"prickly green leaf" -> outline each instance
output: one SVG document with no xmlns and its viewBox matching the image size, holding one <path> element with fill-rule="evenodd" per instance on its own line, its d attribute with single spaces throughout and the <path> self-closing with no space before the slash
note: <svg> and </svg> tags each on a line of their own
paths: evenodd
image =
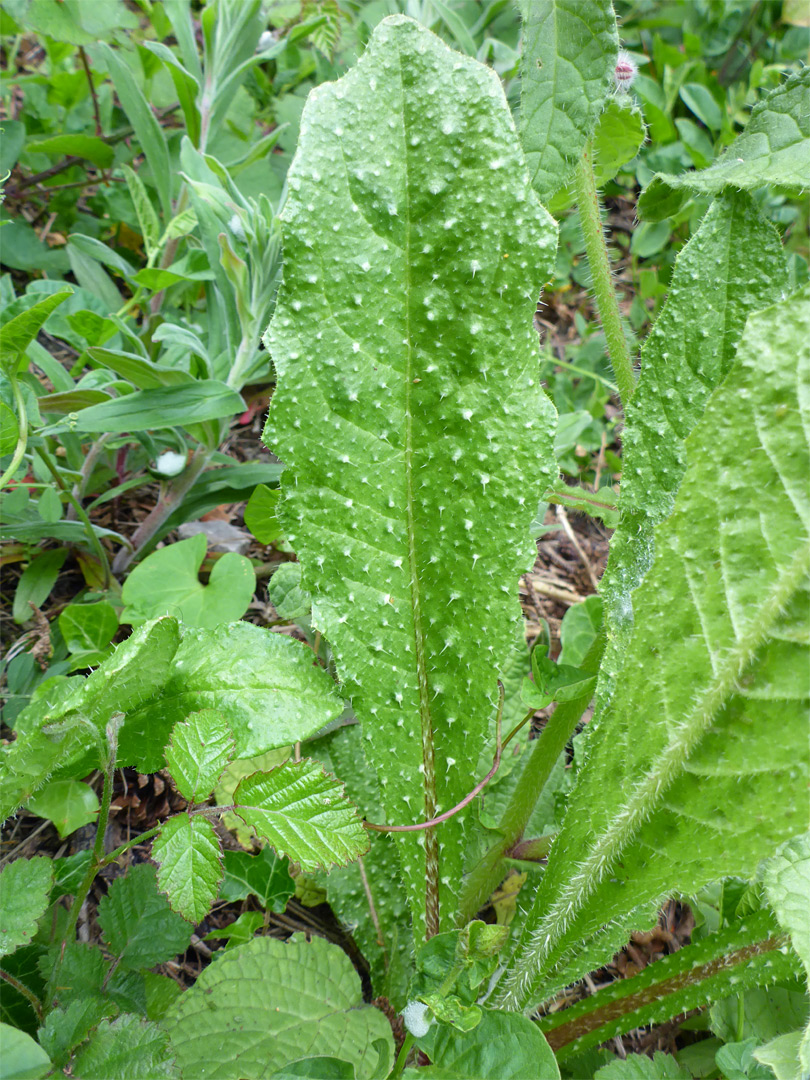
<svg viewBox="0 0 810 1080">
<path fill-rule="evenodd" d="M 152 857 L 158 865 L 157 883 L 159 888 L 166 893 L 172 909 L 194 925 L 200 923 L 208 913 L 217 896 L 219 884 L 222 878 L 222 856 L 218 839 L 211 823 L 203 817 L 182 813 L 171 818 L 163 824 L 153 846 Z"/>
<path fill-rule="evenodd" d="M 793 947 L 804 966 L 808 983 L 810 985 L 810 916 L 808 912 L 808 897 L 810 893 L 810 833 L 788 840 L 764 867 L 763 877 L 766 894 L 780 924 L 790 935 Z M 798 1053 L 803 1069 L 810 1070 L 810 1025 L 809 1023 L 798 1048 Z"/>
<path fill-rule="evenodd" d="M 233 737 L 225 720 L 214 710 L 202 710 L 188 716 L 187 721 L 176 724 L 172 732 L 172 738 L 165 755 L 168 768 L 179 791 L 189 803 L 204 801 L 215 787 L 233 754 Z"/>
<path fill-rule="evenodd" d="M 382 1013 L 363 1004 L 360 980 L 344 951 L 318 937 L 307 943 L 298 933 L 288 943 L 262 936 L 231 950 L 203 971 L 192 988 L 179 998 L 164 1021 L 183 1076 L 204 1075 L 212 1080 L 228 1080 L 236 1074 L 248 1080 L 258 1080 L 305 1056 L 336 1055 L 354 1065 L 357 1080 L 387 1076 L 393 1062 L 393 1041 L 388 1021 Z M 383 1043 L 382 1060 L 376 1047 Z"/>
<path fill-rule="evenodd" d="M 235 813 L 262 838 L 267 840 L 280 855 L 286 855 L 305 871 L 348 863 L 365 853 L 369 846 L 368 836 L 354 807 L 345 796 L 342 784 L 327 774 L 316 761 L 304 760 L 298 762 L 289 761 L 268 772 L 259 772 L 245 778 L 239 783 L 234 796 Z"/>
<path fill-rule="evenodd" d="M 561 1061 L 641 1026 L 663 1023 L 694 1008 L 755 988 L 795 977 L 799 965 L 796 957 L 784 948 L 784 940 L 771 913 L 760 911 L 722 931 L 708 936 L 650 965 L 634 977 L 620 980 L 568 1008 L 558 1010 L 541 1019 L 540 1026 Z"/>
<path fill-rule="evenodd" d="M 31 859 L 17 859 L 7 864 L 0 872 L 0 957 L 15 951 L 20 946 L 29 944 L 36 930 L 38 920 L 46 910 L 53 877 L 52 860 L 42 857 L 35 857 Z"/>
<path fill-rule="evenodd" d="M 523 55 L 521 67 L 521 106 L 520 129 L 533 186 L 544 202 L 571 178 L 580 155 L 594 130 L 612 84 L 618 49 L 616 21 L 610 0 L 547 0 L 543 3 L 519 0 L 523 24 Z"/>
<path fill-rule="evenodd" d="M 158 891 L 155 868 L 147 864 L 140 864 L 130 868 L 125 876 L 116 879 L 98 906 L 98 920 L 106 947 L 124 969 L 148 968 L 173 958 L 188 947 L 193 926 L 171 910 L 165 896 Z"/>
<path fill-rule="evenodd" d="M 313 593 L 313 622 L 331 644 L 340 677 L 364 726 L 369 761 L 386 780 L 382 795 L 389 822 L 413 823 L 454 806 L 468 791 L 484 741 L 493 734 L 499 670 L 510 651 L 519 614 L 516 580 L 534 556 L 528 530 L 545 480 L 551 475 L 552 408 L 538 384 L 538 356 L 531 321 L 538 290 L 552 266 L 556 227 L 533 196 L 500 82 L 491 70 L 454 52 L 412 20 L 396 15 L 378 25 L 364 58 L 341 81 L 316 88 L 306 105 L 285 208 L 285 277 L 267 340 L 279 377 L 264 437 L 286 464 L 279 518 L 302 563 L 305 587 Z M 439 839 L 423 833 L 405 834 L 398 840 L 418 937 L 425 931 L 425 880 L 437 873 Z M 456 816 L 442 825 L 441 918 L 451 925 L 463 857 L 463 822 Z"/>
<path fill-rule="evenodd" d="M 315 665 L 313 653 L 300 642 L 241 621 L 215 631 L 186 629 L 165 688 L 130 716 L 122 733 L 120 756 L 131 758 L 144 773 L 163 767 L 163 751 L 173 725 L 198 709 L 213 709 L 224 719 L 234 736 L 236 757 L 256 756 L 272 748 L 287 746 L 314 733 L 343 711 L 343 702 L 325 670 Z"/>
<path fill-rule="evenodd" d="M 810 184 L 810 69 L 805 67 L 791 76 L 757 103 L 744 130 L 716 161 L 706 169 L 679 175 L 658 174 L 642 194 L 638 206 L 640 217 L 654 221 L 671 215 L 690 194 L 716 194 L 728 185 L 738 189 L 753 190 L 768 184 L 782 187 L 803 189 Z"/>
<path fill-rule="evenodd" d="M 174 1080 L 178 1075 L 166 1032 L 156 1024 L 133 1014 L 125 1014 L 114 1020 L 102 1020 L 87 1045 L 81 1049 L 74 1062 L 71 1073 L 80 1080 L 86 1078 L 103 1077 L 107 1080 Z"/>
<path fill-rule="evenodd" d="M 678 256 L 668 299 L 642 350 L 642 372 L 635 394 L 627 406 L 623 443 L 623 470 L 620 500 L 621 522 L 611 541 L 609 563 L 600 589 L 605 600 L 608 643 L 600 680 L 600 696 L 608 696 L 632 627 L 633 611 L 632 591 L 641 583 L 651 564 L 655 546 L 653 529 L 670 514 L 685 468 L 685 439 L 702 415 L 709 396 L 729 371 L 748 315 L 780 298 L 787 283 L 787 268 L 778 235 L 772 225 L 760 216 L 750 196 L 744 193 L 727 193 L 713 203 L 694 236 Z M 718 285 L 707 290 L 706 281 L 717 279 L 720 266 Z"/>
<path fill-rule="evenodd" d="M 810 467 L 810 286 L 799 294 L 749 318 L 732 371 L 714 394 L 686 444 L 687 467 L 671 517 L 656 529 L 654 564 L 635 596 L 635 627 L 613 697 L 587 728 L 588 751 L 524 934 L 514 974 L 499 998 L 515 1007 L 546 998 L 590 948 L 588 971 L 615 939 L 616 928 L 639 928 L 659 899 L 676 891 L 691 893 L 723 876 L 749 877 L 779 843 L 808 829 L 807 781 L 810 768 L 806 718 L 810 696 L 810 578 L 810 493 L 806 483 Z"/>
</svg>

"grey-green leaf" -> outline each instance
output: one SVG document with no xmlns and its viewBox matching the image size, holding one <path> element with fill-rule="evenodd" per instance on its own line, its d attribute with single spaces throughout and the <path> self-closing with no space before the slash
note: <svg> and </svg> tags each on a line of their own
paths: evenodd
<svg viewBox="0 0 810 1080">
<path fill-rule="evenodd" d="M 521 104 L 520 129 L 533 186 L 544 203 L 571 178 L 579 157 L 595 128 L 612 83 L 618 50 L 616 21 L 610 0 L 519 0 L 523 23 L 523 54 L 521 66 Z"/>
<path fill-rule="evenodd" d="M 545 998 L 558 986 L 567 984 L 581 952 L 589 950 L 587 972 L 613 951 L 610 927 L 639 928 L 662 896 L 695 890 L 725 875 L 750 876 L 779 843 L 808 829 L 806 786 L 810 772 L 807 719 L 810 702 L 810 493 L 807 482 L 810 466 L 810 286 L 802 292 L 749 318 L 733 369 L 712 397 L 686 444 L 687 467 L 671 517 L 655 530 L 655 563 L 635 595 L 636 623 L 612 700 L 587 727 L 588 750 L 522 940 L 514 973 L 499 999 L 516 1007 Z"/>
<path fill-rule="evenodd" d="M 388 1021 L 382 1013 L 363 1003 L 360 980 L 344 951 L 317 936 L 307 943 L 299 934 L 286 943 L 264 936 L 229 951 L 202 972 L 193 987 L 179 998 L 164 1021 L 183 1076 L 204 1075 L 212 1080 L 229 1080 L 237 1074 L 245 1080 L 260 1080 L 303 1056 L 336 1056 L 353 1064 L 357 1080 L 372 1080 L 388 1074 L 393 1063 L 393 1041 Z"/>
<path fill-rule="evenodd" d="M 317 762 L 305 759 L 299 762 L 289 761 L 268 772 L 253 773 L 240 782 L 234 795 L 235 812 L 280 854 L 286 855 L 305 871 L 350 863 L 368 850 L 369 839 L 355 808 L 345 796 L 342 784 L 327 774 Z"/>
<path fill-rule="evenodd" d="M 658 174 L 642 194 L 638 206 L 640 216 L 653 221 L 670 216 L 690 194 L 716 194 L 727 186 L 750 191 L 768 184 L 782 187 L 801 189 L 810 186 L 810 67 L 804 67 L 773 90 L 756 105 L 744 130 L 716 161 L 705 169 L 680 175 Z"/>
<path fill-rule="evenodd" d="M 519 614 L 516 581 L 534 557 L 528 530 L 544 484 L 552 474 L 552 407 L 539 386 L 537 344 L 531 319 L 539 289 L 552 267 L 556 226 L 535 200 L 498 76 L 475 61 L 455 53 L 411 19 L 396 15 L 380 23 L 362 60 L 340 82 L 317 87 L 306 105 L 285 208 L 285 277 L 267 339 L 279 377 L 264 437 L 286 464 L 279 517 L 303 567 L 305 587 L 313 593 L 313 622 L 331 644 L 341 679 L 364 726 L 369 762 L 386 776 L 385 811 L 390 823 L 413 823 L 454 806 L 468 792 L 484 741 L 494 737 L 498 673 L 510 651 Z M 426 864 L 436 873 L 438 840 L 421 832 L 399 840 L 418 936 L 424 931 Z M 452 925 L 463 858 L 463 824 L 457 816 L 442 825 L 441 918 Z"/>
<path fill-rule="evenodd" d="M 241 621 L 215 630 L 186 629 L 164 688 L 130 715 L 122 732 L 119 757 L 130 759 L 145 773 L 162 768 L 164 748 L 173 725 L 199 709 L 214 709 L 234 733 L 235 757 L 253 757 L 273 748 L 287 746 L 311 735 L 340 714 L 344 706 L 333 681 L 317 664 L 311 650 L 300 642 Z"/>
<path fill-rule="evenodd" d="M 35 857 L 30 859 L 18 859 L 6 864 L 0 872 L 0 956 L 5 956 L 23 945 L 30 944 L 40 918 L 46 909 L 53 876 L 52 861 L 44 857 Z"/>
<path fill-rule="evenodd" d="M 211 822 L 201 816 L 191 816 L 182 812 L 164 823 L 153 845 L 152 857 L 158 864 L 157 882 L 160 889 L 166 893 L 172 909 L 195 925 L 204 919 L 217 895 L 222 875 L 222 856 L 219 842 Z"/>
</svg>

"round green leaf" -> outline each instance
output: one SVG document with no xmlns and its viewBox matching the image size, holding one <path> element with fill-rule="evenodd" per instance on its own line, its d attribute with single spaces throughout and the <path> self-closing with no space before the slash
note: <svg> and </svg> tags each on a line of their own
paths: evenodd
<svg viewBox="0 0 810 1080">
<path fill-rule="evenodd" d="M 92 788 L 88 784 L 75 780 L 63 780 L 52 782 L 30 799 L 26 808 L 38 816 L 52 821 L 63 839 L 82 826 L 94 820 L 99 808 L 99 800 Z"/>
</svg>

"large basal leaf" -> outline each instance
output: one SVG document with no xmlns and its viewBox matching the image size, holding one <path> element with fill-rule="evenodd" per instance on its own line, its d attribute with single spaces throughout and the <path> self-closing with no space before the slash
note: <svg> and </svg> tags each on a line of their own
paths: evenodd
<svg viewBox="0 0 810 1080">
<path fill-rule="evenodd" d="M 611 541 L 608 566 L 600 587 L 606 606 L 607 646 L 601 674 L 600 697 L 608 697 L 633 625 L 633 593 L 653 563 L 654 527 L 670 515 L 685 468 L 684 440 L 702 415 L 710 395 L 730 370 L 748 314 L 780 299 L 787 282 L 787 266 L 776 229 L 760 216 L 750 195 L 728 192 L 714 202 L 697 231 L 677 258 L 668 300 L 642 349 L 642 369 L 636 392 L 628 404 L 623 435 L 623 468 L 620 500 L 621 522 Z"/>
<path fill-rule="evenodd" d="M 164 1021 L 183 1076 L 204 1076 L 212 1080 L 230 1080 L 237 1075 L 245 1080 L 256 1080 L 270 1076 L 285 1065 L 305 1057 L 334 1056 L 353 1064 L 357 1080 L 372 1080 L 387 1076 L 393 1062 L 393 1041 L 389 1024 L 383 1013 L 363 1004 L 360 980 L 345 952 L 317 936 L 307 943 L 299 934 L 286 943 L 264 936 L 229 951 L 202 972 L 195 985 L 179 998 Z"/>
<path fill-rule="evenodd" d="M 523 53 L 521 67 L 521 106 L 520 129 L 533 186 L 544 203 L 572 177 L 579 158 L 595 128 L 612 83 L 618 51 L 616 20 L 610 0 L 519 0 L 523 24 Z"/>
<path fill-rule="evenodd" d="M 341 679 L 364 726 L 369 760 L 380 775 L 387 821 L 400 824 L 424 820 L 455 805 L 470 790 L 482 745 L 492 731 L 497 702 L 497 677 L 511 646 L 519 613 L 516 580 L 534 557 L 528 531 L 544 484 L 552 474 L 552 408 L 540 387 L 532 315 L 540 285 L 551 271 L 556 228 L 534 197 L 500 82 L 491 70 L 458 54 L 410 19 L 396 15 L 380 23 L 362 60 L 341 81 L 316 88 L 306 106 L 285 209 L 285 278 L 267 340 L 279 376 L 265 438 L 287 465 L 279 518 L 304 567 L 304 586 L 313 593 L 313 621 L 332 645 Z M 425 932 L 425 878 L 441 877 L 441 920 L 451 926 L 463 857 L 463 822 L 455 817 L 427 835 L 407 833 L 400 841 L 404 875 L 413 899 L 416 936 Z M 430 930 L 437 930 L 436 904 L 431 905 Z"/>
<path fill-rule="evenodd" d="M 805 67 L 791 76 L 761 100 L 753 109 L 746 128 L 714 163 L 705 169 L 680 175 L 658 174 L 639 198 L 638 210 L 641 216 L 653 222 L 673 214 L 690 194 L 715 194 L 727 186 L 750 191 L 768 184 L 780 187 L 804 189 L 810 185 L 810 68 Z"/>
<path fill-rule="evenodd" d="M 806 717 L 810 700 L 810 538 L 810 446 L 810 287 L 749 319 L 731 373 L 712 398 L 686 445 L 687 468 L 671 517 L 656 530 L 656 561 L 635 596 L 636 624 L 612 700 L 588 727 L 588 752 L 520 945 L 515 973 L 499 998 L 515 1008 L 546 998 L 586 960 L 591 970 L 616 948 L 616 933 L 640 928 L 659 899 L 676 891 L 690 893 L 726 875 L 749 877 L 781 841 L 808 829 L 807 781 L 810 767 Z"/>
<path fill-rule="evenodd" d="M 17 859 L 7 864 L 0 872 L 0 957 L 13 952 L 21 946 L 29 944 L 36 931 L 38 921 L 45 911 L 53 878 L 52 860 L 42 857 L 35 857 L 31 859 Z"/>
<path fill-rule="evenodd" d="M 298 863 L 304 871 L 349 863 L 368 850 L 369 839 L 355 808 L 345 796 L 342 784 L 327 774 L 317 762 L 305 759 L 299 762 L 289 761 L 267 772 L 255 773 L 241 780 L 234 795 L 235 812 L 279 853 Z"/>
<path fill-rule="evenodd" d="M 331 678 L 316 664 L 313 653 L 300 641 L 242 622 L 212 630 L 186 629 L 174 660 L 170 677 L 160 693 L 131 714 L 121 736 L 119 758 L 136 765 L 145 773 L 163 768 L 163 752 L 174 724 L 200 709 L 213 709 L 232 730 L 236 757 L 256 756 L 272 748 L 287 746 L 316 732 L 341 713 L 344 706 Z"/>
</svg>

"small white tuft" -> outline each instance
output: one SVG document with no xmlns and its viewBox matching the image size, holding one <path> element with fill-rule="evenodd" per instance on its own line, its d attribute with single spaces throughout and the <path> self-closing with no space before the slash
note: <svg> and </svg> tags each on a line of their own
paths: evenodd
<svg viewBox="0 0 810 1080">
<path fill-rule="evenodd" d="M 410 1034 L 417 1038 L 422 1038 L 427 1034 L 433 1019 L 427 1005 L 418 1001 L 410 1001 L 402 1011 L 403 1021 Z"/>
</svg>

